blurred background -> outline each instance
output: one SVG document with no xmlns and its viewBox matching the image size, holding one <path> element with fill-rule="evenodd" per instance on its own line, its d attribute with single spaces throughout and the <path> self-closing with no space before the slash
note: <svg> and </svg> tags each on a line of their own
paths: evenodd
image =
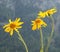
<svg viewBox="0 0 60 52">
<path fill-rule="evenodd" d="M 56 12 L 53 16 L 54 20 L 54 24 L 55 30 L 54 31 L 54 35 L 52 39 L 52 41 L 50 45 L 49 50 L 48 52 L 60 52 L 60 0 L 0 0 L 0 52 L 26 52 L 25 48 L 21 41 L 18 40 L 18 36 L 16 32 L 13 33 L 15 34 L 11 37 L 9 34 L 9 33 L 4 32 L 4 29 L 1 27 L 5 24 L 8 23 L 9 18 L 10 19 L 15 20 L 16 17 L 20 17 L 22 19 L 20 20 L 24 22 L 23 27 L 24 28 L 20 29 L 19 30 L 25 41 L 28 47 L 29 51 L 30 52 L 39 52 L 40 50 L 40 34 L 39 30 L 33 31 L 32 32 L 31 26 L 32 28 L 31 23 L 31 21 L 35 19 L 37 17 L 37 13 L 40 11 L 44 11 L 52 8 L 55 7 L 57 8 L 57 14 Z M 46 17 L 44 20 L 48 25 L 46 28 L 42 28 L 43 32 L 44 40 L 44 45 L 46 48 L 47 43 L 47 39 L 50 34 L 51 30 L 51 20 L 50 19 Z"/>
</svg>

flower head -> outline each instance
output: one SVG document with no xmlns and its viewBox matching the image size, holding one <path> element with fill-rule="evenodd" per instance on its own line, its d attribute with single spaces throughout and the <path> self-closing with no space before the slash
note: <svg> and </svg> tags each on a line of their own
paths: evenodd
<svg viewBox="0 0 60 52">
<path fill-rule="evenodd" d="M 45 18 L 46 14 L 45 16 L 45 12 L 40 11 L 38 14 L 38 18 L 41 18 L 39 17 L 44 18 Z"/>
<path fill-rule="evenodd" d="M 45 18 L 46 16 L 50 17 L 48 16 L 52 15 L 57 12 L 56 8 L 55 8 L 42 12 L 41 10 L 38 14 L 38 18 Z"/>
<path fill-rule="evenodd" d="M 3 26 L 4 29 L 5 27 L 5 32 L 11 33 L 10 34 L 12 37 L 13 33 L 14 29 L 17 33 L 18 31 L 18 29 L 23 27 L 21 25 L 25 22 L 20 22 L 20 18 L 16 18 L 16 20 L 15 21 L 11 21 L 11 19 L 9 19 L 9 23 Z"/>
<path fill-rule="evenodd" d="M 46 16 L 48 16 L 52 15 L 58 11 L 54 8 L 49 10 L 48 10 L 44 13 L 46 13 Z"/>
<path fill-rule="evenodd" d="M 36 19 L 34 20 L 36 21 L 32 21 L 32 30 L 40 29 L 42 27 L 46 27 L 47 25 L 44 21 L 39 18 L 38 18 Z"/>
</svg>

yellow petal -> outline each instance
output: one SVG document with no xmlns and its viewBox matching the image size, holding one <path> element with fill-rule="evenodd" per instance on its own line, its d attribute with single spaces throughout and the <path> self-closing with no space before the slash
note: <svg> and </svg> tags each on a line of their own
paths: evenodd
<svg viewBox="0 0 60 52">
<path fill-rule="evenodd" d="M 18 23 L 17 24 L 17 25 L 21 25 L 25 22 L 20 22 Z"/>
<path fill-rule="evenodd" d="M 54 8 L 52 9 L 50 10 L 56 12 L 58 11 Z"/>
<path fill-rule="evenodd" d="M 40 11 L 38 14 L 38 16 L 43 17 L 41 18 L 45 18 L 45 12 Z"/>
<path fill-rule="evenodd" d="M 39 25 L 38 23 L 37 28 L 40 29 L 41 27 L 40 23 Z"/>
<path fill-rule="evenodd" d="M 45 27 L 48 25 L 44 22 L 43 25 Z"/>
<path fill-rule="evenodd" d="M 5 25 L 2 27 L 5 28 L 9 26 L 9 24 Z"/>
<path fill-rule="evenodd" d="M 10 32 L 11 28 L 10 30 L 10 27 L 7 27 L 5 30 L 5 32 Z"/>
<path fill-rule="evenodd" d="M 13 28 L 10 32 L 11 37 L 13 34 Z"/>
<path fill-rule="evenodd" d="M 18 26 L 17 28 L 22 28 L 22 26 Z"/>
<path fill-rule="evenodd" d="M 39 10 L 38 15 L 40 15 L 44 12 L 40 11 Z"/>
<path fill-rule="evenodd" d="M 33 23 L 34 23 L 34 21 L 30 21 Z"/>
<path fill-rule="evenodd" d="M 10 18 L 9 20 L 10 24 L 12 22 Z"/>
<path fill-rule="evenodd" d="M 36 30 L 37 28 L 36 24 L 35 26 L 34 24 L 32 27 L 32 30 Z"/>
<path fill-rule="evenodd" d="M 33 23 L 30 25 L 34 25 L 35 23 L 35 21 L 30 21 Z"/>
<path fill-rule="evenodd" d="M 15 28 L 14 30 L 17 32 L 19 32 L 18 29 Z"/>
<path fill-rule="evenodd" d="M 20 20 L 20 18 L 16 18 L 16 20 L 14 21 L 19 22 Z"/>
<path fill-rule="evenodd" d="M 45 15 L 48 16 L 49 16 L 47 11 L 46 13 L 45 11 Z"/>
</svg>

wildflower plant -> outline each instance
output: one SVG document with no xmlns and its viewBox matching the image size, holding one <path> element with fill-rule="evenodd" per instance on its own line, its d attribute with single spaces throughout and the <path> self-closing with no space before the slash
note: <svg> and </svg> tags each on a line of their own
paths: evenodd
<svg viewBox="0 0 60 52">
<path fill-rule="evenodd" d="M 52 8 L 52 9 L 44 11 L 39 11 L 37 15 L 38 15 L 38 18 L 43 18 L 52 16 L 53 14 L 57 12 L 56 8 Z"/>
<path fill-rule="evenodd" d="M 34 21 L 30 21 L 32 22 L 32 30 L 41 29 L 39 28 L 45 27 L 48 25 L 41 19 L 40 18 L 36 18 Z"/>
<path fill-rule="evenodd" d="M 38 14 L 38 18 L 45 18 L 46 17 L 46 13 L 42 11 L 39 11 Z"/>
<path fill-rule="evenodd" d="M 52 8 L 52 9 L 47 10 L 43 12 L 41 11 L 39 11 L 37 15 L 39 15 L 36 17 L 41 18 L 49 17 L 51 19 L 52 23 L 51 28 L 52 26 L 52 30 L 49 37 L 48 38 L 48 42 L 46 47 L 45 52 L 48 52 L 48 49 L 50 45 L 53 35 L 54 31 L 54 20 L 52 16 L 53 14 L 57 12 L 56 8 Z M 41 50 L 40 52 L 42 52 Z"/>
<path fill-rule="evenodd" d="M 16 31 L 18 34 L 18 38 L 24 45 L 26 49 L 26 52 L 28 52 L 28 49 L 26 44 L 23 38 L 19 32 L 18 29 L 22 28 L 22 26 L 21 25 L 25 22 L 20 22 L 21 19 L 20 18 L 16 18 L 16 20 L 15 21 L 11 21 L 11 19 L 9 19 L 9 23 L 4 25 L 3 28 L 4 29 L 6 29 L 4 31 L 11 34 L 9 35 L 12 36 L 13 35 L 13 31 Z"/>
<path fill-rule="evenodd" d="M 42 27 L 46 27 L 47 25 L 42 19 L 38 18 L 37 18 L 33 21 L 32 22 L 32 29 L 33 31 L 38 29 L 39 30 L 40 28 L 40 34 L 41 46 L 40 52 L 44 52 L 44 48 L 43 39 L 42 28 Z"/>
<path fill-rule="evenodd" d="M 51 28 L 52 26 L 52 30 L 49 37 L 48 38 L 47 46 L 46 47 L 45 52 L 48 52 L 48 49 L 50 45 L 53 35 L 54 31 L 54 20 L 52 16 L 53 14 L 57 12 L 56 8 L 54 8 L 44 11 L 39 11 L 37 15 L 37 18 L 36 19 L 31 21 L 32 22 L 31 26 L 32 24 L 32 29 L 33 31 L 38 30 L 40 31 L 40 39 L 41 45 L 40 52 L 44 52 L 44 46 L 43 35 L 42 28 L 48 26 L 47 24 L 43 19 L 43 18 L 48 17 L 51 19 L 52 23 Z M 4 25 L 3 28 L 5 32 L 10 33 L 10 36 L 12 36 L 14 31 L 17 32 L 18 36 L 18 38 L 23 44 L 25 46 L 26 52 L 28 52 L 28 48 L 23 38 L 18 29 L 22 28 L 22 24 L 25 23 L 20 21 L 21 19 L 20 18 L 16 18 L 15 21 L 11 21 L 11 19 L 9 19 L 9 23 Z"/>
<path fill-rule="evenodd" d="M 52 8 L 54 9 L 47 10 L 46 13 L 47 16 L 50 17 L 50 18 L 52 22 L 52 26 L 51 24 L 52 30 L 49 37 L 48 38 L 48 43 L 46 47 L 46 52 L 48 52 L 48 49 L 50 45 L 53 35 L 54 31 L 54 20 L 52 16 L 53 14 L 57 12 L 56 8 Z"/>
</svg>

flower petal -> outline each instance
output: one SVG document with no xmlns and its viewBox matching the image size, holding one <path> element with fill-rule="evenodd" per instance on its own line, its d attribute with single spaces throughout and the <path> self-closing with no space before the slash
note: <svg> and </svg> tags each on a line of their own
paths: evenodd
<svg viewBox="0 0 60 52">
<path fill-rule="evenodd" d="M 9 24 L 5 25 L 2 27 L 5 28 L 9 26 Z"/>
<path fill-rule="evenodd" d="M 17 32 L 19 32 L 18 29 L 15 28 L 14 30 Z"/>
<path fill-rule="evenodd" d="M 40 23 L 39 25 L 38 23 L 37 28 L 40 29 L 41 27 Z"/>
<path fill-rule="evenodd" d="M 35 23 L 35 21 L 30 21 L 33 23 L 30 25 L 34 25 Z"/>
<path fill-rule="evenodd" d="M 10 18 L 9 20 L 10 24 L 12 22 Z"/>
<path fill-rule="evenodd" d="M 21 25 L 25 22 L 20 22 L 18 23 L 17 24 L 17 25 Z"/>
<path fill-rule="evenodd" d="M 36 24 L 35 26 L 34 24 L 32 27 L 32 30 L 36 30 L 37 28 Z"/>
<path fill-rule="evenodd" d="M 20 18 L 16 18 L 16 20 L 14 21 L 19 22 L 20 20 Z"/>
<path fill-rule="evenodd" d="M 11 28 L 10 30 L 10 27 L 7 27 L 5 30 L 5 32 L 10 32 Z"/>
<path fill-rule="evenodd" d="M 13 34 L 13 28 L 10 32 L 11 37 Z"/>
<path fill-rule="evenodd" d="M 22 26 L 18 26 L 17 28 L 22 28 Z"/>
<path fill-rule="evenodd" d="M 44 21 L 42 25 L 45 27 L 47 26 L 47 25 Z"/>
<path fill-rule="evenodd" d="M 38 14 L 38 16 L 42 17 L 40 18 L 45 18 L 46 14 L 45 16 L 45 12 L 40 11 Z"/>
</svg>

